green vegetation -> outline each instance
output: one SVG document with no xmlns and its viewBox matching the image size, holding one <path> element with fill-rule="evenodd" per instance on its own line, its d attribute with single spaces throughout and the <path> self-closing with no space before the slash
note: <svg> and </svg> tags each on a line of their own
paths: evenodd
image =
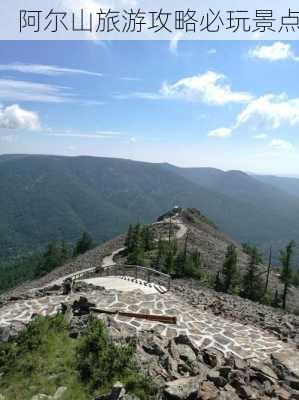
<svg viewBox="0 0 299 400">
<path fill-rule="evenodd" d="M 254 255 L 255 262 L 258 264 L 262 264 L 264 262 L 263 258 L 263 254 L 257 249 L 257 247 L 248 243 L 243 243 L 242 246 L 243 251 L 250 256 Z"/>
<path fill-rule="evenodd" d="M 83 254 L 89 250 L 93 247 L 93 238 L 88 234 L 90 233 L 84 232 L 81 237 L 77 242 L 74 249 L 73 254 L 75 256 L 79 256 L 77 255 Z"/>
<path fill-rule="evenodd" d="M 193 278 L 199 280 L 205 286 L 214 288 L 217 291 L 240 296 L 264 304 L 271 305 L 275 307 L 284 306 L 289 288 L 291 284 L 299 286 L 299 272 L 294 272 L 290 265 L 294 244 L 292 241 L 285 251 L 281 252 L 283 267 L 281 279 L 284 283 L 284 292 L 281 296 L 278 291 L 273 292 L 266 287 L 266 272 L 260 268 L 263 258 L 256 246 L 247 243 L 242 245 L 243 251 L 250 257 L 246 271 L 241 275 L 238 265 L 238 256 L 236 247 L 233 245 L 228 245 L 226 254 L 222 269 L 216 273 L 214 277 L 203 268 L 201 257 L 198 250 L 188 249 L 188 233 L 186 236 L 185 242 L 183 247 L 179 248 L 170 224 L 168 230 L 164 237 L 159 236 L 159 240 L 155 241 L 152 228 L 148 226 L 137 225 L 130 225 L 127 234 L 125 244 L 127 248 L 126 253 L 128 263 L 133 265 L 150 266 L 153 268 L 169 274 L 174 278 Z"/>
<path fill-rule="evenodd" d="M 90 393 L 95 393 L 99 391 L 102 393 L 110 390 L 112 386 L 118 380 L 127 385 L 127 389 L 139 396 L 140 400 L 147 400 L 156 392 L 150 380 L 139 373 L 133 361 L 134 349 L 131 345 L 122 346 L 116 345 L 110 341 L 107 330 L 101 321 L 95 320 L 90 323 L 83 337 L 79 339 L 79 343 L 77 348 L 75 365 L 81 380 L 88 389 Z"/>
<path fill-rule="evenodd" d="M 237 265 L 237 254 L 236 249 L 234 245 L 229 245 L 231 246 L 228 246 L 222 272 L 223 278 L 223 291 L 229 293 L 233 294 L 237 294 L 237 293 L 239 289 L 239 271 Z"/>
<path fill-rule="evenodd" d="M 247 269 L 241 278 L 241 275 L 238 266 L 238 260 L 236 247 L 233 245 L 228 245 L 226 256 L 223 265 L 222 271 L 218 271 L 215 278 L 214 285 L 214 289 L 217 291 L 221 291 L 226 293 L 238 295 L 251 300 L 270 304 L 272 299 L 271 293 L 264 293 L 264 287 L 261 278 L 261 273 L 259 267 L 258 267 L 261 261 L 261 256 L 256 247 L 246 244 L 246 253 L 251 257 Z"/>
<path fill-rule="evenodd" d="M 117 381 L 121 381 L 125 384 L 128 391 L 139 396 L 141 400 L 151 399 L 156 390 L 150 380 L 138 372 L 133 361 L 134 349 L 129 346 L 119 346 L 110 342 L 106 329 L 99 320 L 90 320 L 87 329 L 80 339 L 73 339 L 69 337 L 69 331 L 62 315 L 52 317 L 41 317 L 31 323 L 26 331 L 21 334 L 16 342 L 0 343 L 0 392 L 8 400 L 29 400 L 38 393 L 53 395 L 59 386 L 65 386 L 67 389 L 60 400 L 93 400 L 96 395 L 111 389 L 112 385 Z"/>
<path fill-rule="evenodd" d="M 240 295 L 241 287 L 241 281 L 240 272 L 237 263 L 238 263 L 237 248 L 232 244 L 228 245 L 226 254 L 222 269 L 222 270 L 217 272 L 213 285 L 214 289 L 217 291 L 223 292 L 236 295 Z"/>
<path fill-rule="evenodd" d="M 260 301 L 263 295 L 264 286 L 261 277 L 261 272 L 258 266 L 261 260 L 260 255 L 258 251 L 255 247 L 252 247 L 249 254 L 250 256 L 250 261 L 246 272 L 243 277 L 243 281 L 242 296 L 249 299 L 253 301 Z"/>
<path fill-rule="evenodd" d="M 286 246 L 286 249 L 281 251 L 281 254 L 280 252 L 282 266 L 281 279 L 284 285 L 284 288 L 282 298 L 282 308 L 286 310 L 287 297 L 290 285 L 293 283 L 293 271 L 291 263 L 292 263 L 292 259 L 294 252 L 295 243 L 296 242 L 292 241 Z"/>
<path fill-rule="evenodd" d="M 201 279 L 202 275 L 201 266 L 202 268 L 200 253 L 196 250 L 188 251 L 188 235 L 186 238 L 183 250 L 179 249 L 170 224 L 169 231 L 166 236 L 167 238 L 160 237 L 158 241 L 154 241 L 153 229 L 149 226 L 142 226 L 138 224 L 134 226 L 130 225 L 127 234 L 125 244 L 127 248 L 127 262 L 133 265 L 150 266 L 163 272 L 167 273 L 176 278 L 191 277 L 197 279 Z"/>
<path fill-rule="evenodd" d="M 92 247 L 92 239 L 89 234 L 83 233 L 81 237 L 78 241 L 73 251 L 65 241 L 57 242 L 50 242 L 47 246 L 44 252 L 20 258 L 16 261 L 5 264 L 4 263 L 0 265 L 0 293 L 14 287 L 23 282 L 38 278 L 50 272 L 56 268 L 64 264 L 68 260 L 88 250 Z"/>
<path fill-rule="evenodd" d="M 223 230 L 237 240 L 258 243 L 263 248 L 269 248 L 269 242 L 273 243 L 273 256 L 276 262 L 281 239 L 289 240 L 298 237 L 299 227 L 299 205 L 297 199 L 268 185 L 262 184 L 246 174 L 214 170 L 208 175 L 209 169 L 176 168 L 168 165 L 137 162 L 126 160 L 91 157 L 65 157 L 30 155 L 10 156 L 0 156 L 1 167 L 0 172 L 0 259 L 6 262 L 17 256 L 41 250 L 51 241 L 63 239 L 73 245 L 82 232 L 88 231 L 97 242 L 103 242 L 125 231 L 130 223 L 148 223 L 177 203 L 182 207 L 197 208 Z"/>
<path fill-rule="evenodd" d="M 284 285 L 284 289 L 281 294 L 277 289 L 274 291 L 269 290 L 267 285 L 265 285 L 267 271 L 260 270 L 259 266 L 263 261 L 262 255 L 255 246 L 248 244 L 242 244 L 243 249 L 249 256 L 249 262 L 246 270 L 241 278 L 240 272 L 237 266 L 237 255 L 236 248 L 232 245 L 228 246 L 227 251 L 222 270 L 217 272 L 214 280 L 213 287 L 216 291 L 232 294 L 236 294 L 248 299 L 278 308 L 279 307 L 286 309 L 287 296 L 291 285 L 299 287 L 299 271 L 294 271 L 292 264 L 294 253 L 295 242 L 291 241 L 280 253 L 280 257 L 282 265 L 282 269 L 280 278 Z M 271 256 L 270 254 L 269 265 L 269 271 L 271 268 Z"/>
</svg>

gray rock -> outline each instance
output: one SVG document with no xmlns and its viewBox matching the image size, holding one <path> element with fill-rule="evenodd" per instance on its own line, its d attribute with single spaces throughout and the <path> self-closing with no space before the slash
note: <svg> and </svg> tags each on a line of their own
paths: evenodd
<svg viewBox="0 0 299 400">
<path fill-rule="evenodd" d="M 269 380 L 273 383 L 277 382 L 278 378 L 277 374 L 273 371 L 273 369 L 268 366 L 264 363 L 255 361 L 251 361 L 249 365 L 256 373 L 256 378 L 262 382 L 266 381 L 264 380 Z"/>
<path fill-rule="evenodd" d="M 218 350 L 209 348 L 208 349 L 204 349 L 202 353 L 204 362 L 213 368 L 222 366 L 224 362 L 224 358 L 223 353 Z"/>
<path fill-rule="evenodd" d="M 272 361 L 274 368 L 275 372 L 276 372 L 280 379 L 287 379 L 290 377 L 294 377 L 299 379 L 299 356 L 298 352 L 295 352 L 286 351 L 277 353 L 271 355 Z"/>
<path fill-rule="evenodd" d="M 261 398 L 259 393 L 258 392 L 258 391 L 253 388 L 248 386 L 249 385 L 242 385 L 239 389 L 238 394 L 239 392 L 240 397 L 247 400 L 258 400 Z"/>
<path fill-rule="evenodd" d="M 38 394 L 34 396 L 33 396 L 31 400 L 52 400 L 52 396 L 50 396 L 43 394 Z"/>
<path fill-rule="evenodd" d="M 219 371 L 215 370 L 210 370 L 207 375 L 207 379 L 212 382 L 218 387 L 224 387 L 227 383 L 227 379 L 220 375 Z"/>
<path fill-rule="evenodd" d="M 11 325 L 7 326 L 0 326 L 0 342 L 8 342 L 8 341 L 16 339 L 20 334 L 20 333 L 26 329 L 26 325 L 23 323 L 19 321 L 14 321 Z"/>
<path fill-rule="evenodd" d="M 212 382 L 207 382 L 209 381 L 205 382 L 204 382 L 200 385 L 200 389 L 198 393 L 198 399 L 205 400 L 215 400 L 217 399 L 219 395 L 219 391 Z"/>
<path fill-rule="evenodd" d="M 174 381 L 168 383 L 164 389 L 163 393 L 165 400 L 196 400 L 198 392 L 199 384 L 197 377 L 190 377 L 188 378 L 181 378 Z"/>
<path fill-rule="evenodd" d="M 53 397 L 53 400 L 59 400 L 67 390 L 67 387 L 62 386 L 58 388 L 55 393 Z"/>
</svg>

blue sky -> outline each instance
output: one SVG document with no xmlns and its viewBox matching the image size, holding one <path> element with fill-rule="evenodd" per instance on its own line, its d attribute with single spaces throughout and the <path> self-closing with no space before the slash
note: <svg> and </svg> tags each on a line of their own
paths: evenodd
<svg viewBox="0 0 299 400">
<path fill-rule="evenodd" d="M 183 166 L 205 166 L 284 175 L 299 175 L 299 141 L 298 137 L 299 115 L 298 75 L 299 59 L 299 45 L 295 42 L 232 42 L 177 41 L 127 41 L 98 43 L 90 41 L 74 42 L 0 42 L 0 153 L 25 153 L 108 156 L 156 162 L 168 162 Z"/>
</svg>

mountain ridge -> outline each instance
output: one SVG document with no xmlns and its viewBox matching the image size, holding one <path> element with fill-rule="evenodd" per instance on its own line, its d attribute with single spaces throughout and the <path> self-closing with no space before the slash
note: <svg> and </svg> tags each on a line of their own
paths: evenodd
<svg viewBox="0 0 299 400">
<path fill-rule="evenodd" d="M 83 156 L 75 157 L 36 155 L 0 155 L 0 214 L 1 218 L 0 231 L 0 246 L 2 257 L 10 257 L 16 254 L 42 247 L 50 240 L 63 239 L 72 243 L 84 230 L 90 231 L 97 241 L 103 242 L 125 231 L 130 222 L 151 222 L 155 217 L 177 204 L 184 207 L 194 207 L 199 209 L 216 223 L 222 230 L 241 242 L 248 241 L 258 244 L 265 249 L 272 243 L 278 250 L 287 240 L 299 238 L 299 224 L 295 217 L 299 211 L 297 198 L 270 185 L 265 184 L 242 172 L 237 171 L 225 172 L 214 168 L 191 169 L 192 174 L 199 173 L 206 178 L 199 182 L 194 182 L 196 177 L 189 175 L 190 169 L 181 168 L 163 163 L 149 163 L 116 158 Z"/>
</svg>

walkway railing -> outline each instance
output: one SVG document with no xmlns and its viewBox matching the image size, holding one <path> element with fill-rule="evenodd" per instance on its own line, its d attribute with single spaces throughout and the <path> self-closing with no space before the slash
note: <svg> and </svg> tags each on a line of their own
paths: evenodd
<svg viewBox="0 0 299 400">
<path fill-rule="evenodd" d="M 163 286 L 166 290 L 170 290 L 171 284 L 171 279 L 170 275 L 161 272 L 154 269 L 140 266 L 132 265 L 117 264 L 109 266 L 103 267 L 98 267 L 88 271 L 83 272 L 79 272 L 72 276 L 73 281 L 84 279 L 99 277 L 112 276 L 126 276 L 146 281 L 148 283 L 157 284 L 155 285 Z"/>
</svg>

